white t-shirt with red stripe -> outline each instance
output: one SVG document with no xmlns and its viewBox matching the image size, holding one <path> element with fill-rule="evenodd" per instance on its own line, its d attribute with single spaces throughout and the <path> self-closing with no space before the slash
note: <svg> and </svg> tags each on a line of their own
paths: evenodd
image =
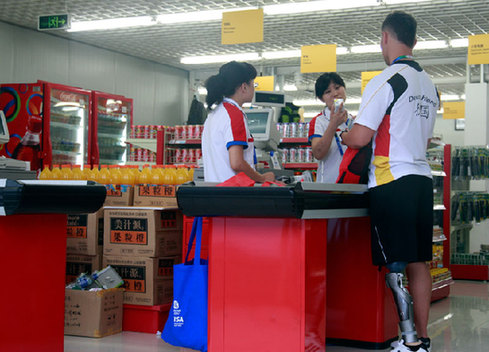
<svg viewBox="0 0 489 352">
<path fill-rule="evenodd" d="M 332 139 L 330 147 L 325 157 L 318 162 L 318 167 L 317 171 L 316 182 L 325 183 L 335 183 L 339 175 L 339 167 L 343 157 L 344 152 L 347 148 L 345 145 L 341 144 L 338 136 L 340 132 L 347 128 L 347 124 L 343 122 L 337 129 L 336 135 Z M 311 143 L 313 138 L 321 138 L 324 134 L 330 122 L 330 110 L 326 107 L 322 112 L 312 119 L 309 125 L 309 141 Z M 351 119 L 352 115 L 349 115 L 349 119 Z"/>
<path fill-rule="evenodd" d="M 368 83 L 364 91 L 358 115 L 354 123 L 365 126 L 375 131 L 373 142 L 373 153 L 369 173 L 368 187 L 370 188 L 388 183 L 407 175 L 419 175 L 431 177 L 431 171 L 426 159 L 426 152 L 428 140 L 432 137 L 436 115 L 439 104 L 439 96 L 433 83 L 425 71 L 415 61 L 406 60 L 393 63 Z"/>
<path fill-rule="evenodd" d="M 202 136 L 202 155 L 204 166 L 204 178 L 206 182 L 222 182 L 236 175 L 230 164 L 228 148 L 234 145 L 239 145 L 243 146 L 243 156 L 245 161 L 254 169 L 254 158 L 255 154 L 254 149 L 253 139 L 248 128 L 247 119 L 245 114 L 239 105 L 233 100 L 228 98 L 224 98 L 223 102 L 216 107 L 209 115 L 205 121 Z"/>
</svg>

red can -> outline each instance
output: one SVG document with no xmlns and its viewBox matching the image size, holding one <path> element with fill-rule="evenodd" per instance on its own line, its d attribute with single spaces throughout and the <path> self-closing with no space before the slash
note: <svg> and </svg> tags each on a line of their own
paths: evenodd
<svg viewBox="0 0 489 352">
<path fill-rule="evenodd" d="M 306 152 L 305 148 L 298 148 L 297 157 L 297 162 L 303 163 L 304 161 L 305 163 L 306 156 Z"/>
<path fill-rule="evenodd" d="M 202 154 L 202 150 L 200 149 L 196 149 L 196 154 L 195 152 L 196 156 L 196 163 L 200 158 L 201 160 Z"/>
<path fill-rule="evenodd" d="M 289 161 L 290 163 L 294 163 L 297 162 L 297 149 L 295 148 L 290 148 L 289 151 Z"/>
<path fill-rule="evenodd" d="M 196 130 L 196 134 L 195 138 L 197 139 L 201 139 L 202 135 L 203 127 L 203 125 L 195 125 Z"/>
<path fill-rule="evenodd" d="M 196 161 L 195 157 L 196 159 L 195 149 L 189 149 L 187 153 L 187 163 L 195 163 Z"/>
<path fill-rule="evenodd" d="M 148 162 L 149 160 L 149 156 L 148 154 L 149 150 L 144 148 L 141 149 L 143 149 L 142 154 L 142 161 L 144 162 Z"/>
<path fill-rule="evenodd" d="M 282 164 L 288 163 L 290 159 L 289 160 L 290 154 L 289 156 L 290 152 L 288 148 L 282 150 Z"/>
<path fill-rule="evenodd" d="M 183 156 L 182 149 L 177 148 L 175 151 L 175 159 L 174 163 L 182 163 L 183 161 Z"/>
<path fill-rule="evenodd" d="M 137 162 L 143 161 L 142 150 L 142 148 L 136 148 L 136 160 L 134 161 L 139 161 Z"/>
</svg>

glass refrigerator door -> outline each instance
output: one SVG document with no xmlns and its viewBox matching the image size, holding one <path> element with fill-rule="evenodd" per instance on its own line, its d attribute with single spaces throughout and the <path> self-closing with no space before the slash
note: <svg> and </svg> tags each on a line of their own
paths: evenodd
<svg viewBox="0 0 489 352">
<path fill-rule="evenodd" d="M 98 97 L 96 101 L 97 107 L 97 138 L 99 149 L 99 164 L 104 164 L 113 165 L 117 164 L 121 165 L 126 163 L 126 152 L 127 148 L 125 143 L 127 136 L 128 125 L 130 120 L 131 103 L 116 97 L 112 98 L 102 97 Z"/>
<path fill-rule="evenodd" d="M 53 88 L 51 91 L 50 122 L 50 131 L 52 146 L 52 164 L 86 164 L 88 159 L 88 153 L 87 149 L 88 143 L 88 129 L 89 107 L 90 94 L 82 94 Z"/>
</svg>

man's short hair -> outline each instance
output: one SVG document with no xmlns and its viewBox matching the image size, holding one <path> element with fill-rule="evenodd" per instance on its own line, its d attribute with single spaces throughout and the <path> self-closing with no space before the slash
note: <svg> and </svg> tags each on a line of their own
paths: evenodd
<svg viewBox="0 0 489 352">
<path fill-rule="evenodd" d="M 417 23 L 413 16 L 405 12 L 401 11 L 394 11 L 387 16 L 384 21 L 382 25 L 382 31 L 386 30 L 392 33 L 396 36 L 397 40 L 412 48 L 414 47 L 416 40 L 416 35 Z"/>
</svg>

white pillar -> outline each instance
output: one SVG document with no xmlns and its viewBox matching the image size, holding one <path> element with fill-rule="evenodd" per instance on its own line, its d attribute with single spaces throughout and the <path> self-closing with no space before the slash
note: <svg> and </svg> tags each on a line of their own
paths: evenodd
<svg viewBox="0 0 489 352">
<path fill-rule="evenodd" d="M 489 87 L 487 83 L 466 83 L 465 88 L 466 101 L 465 108 L 465 120 L 464 143 L 466 145 L 480 146 L 489 144 L 489 125 L 488 121 L 489 107 Z"/>
</svg>

